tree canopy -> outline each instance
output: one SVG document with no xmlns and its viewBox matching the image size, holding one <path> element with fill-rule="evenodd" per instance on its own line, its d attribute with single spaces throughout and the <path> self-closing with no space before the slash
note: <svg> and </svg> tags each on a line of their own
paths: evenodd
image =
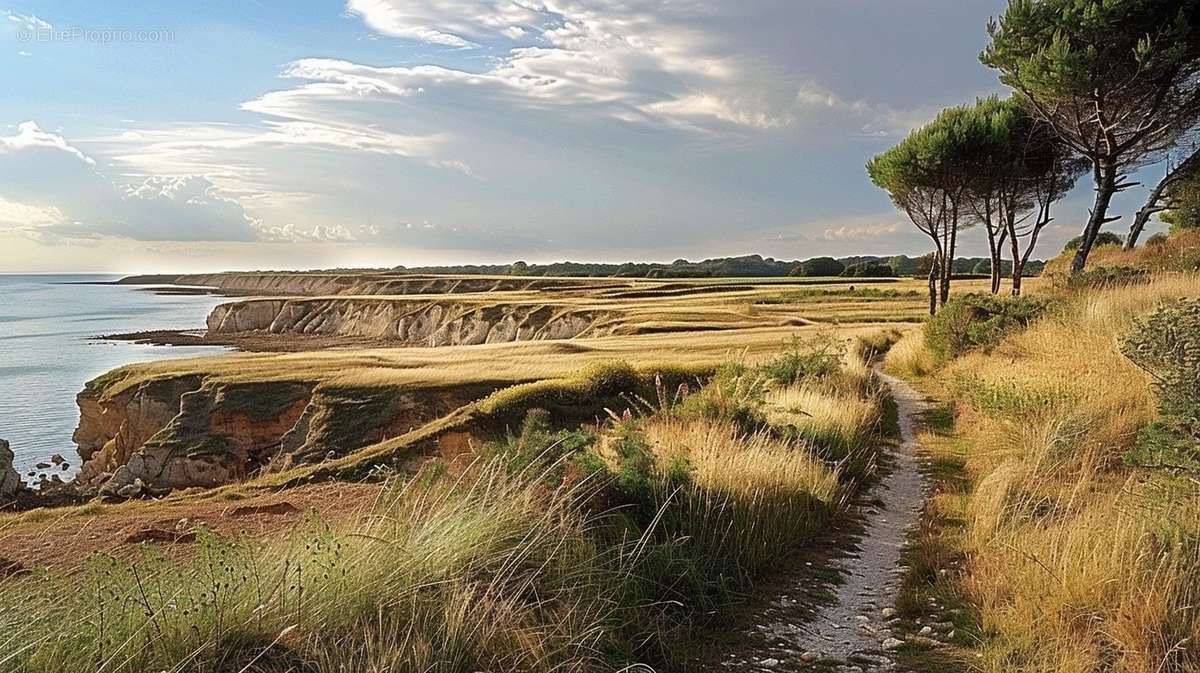
<svg viewBox="0 0 1200 673">
<path fill-rule="evenodd" d="M 983 63 L 999 71 L 1001 81 L 1016 90 L 1036 114 L 1052 127 L 1061 140 L 1092 163 L 1097 195 L 1072 267 L 1081 270 L 1102 226 L 1114 219 L 1107 216 L 1113 194 L 1132 185 L 1123 181 L 1128 171 L 1160 156 L 1200 117 L 1200 0 L 1011 0 L 1004 14 L 989 24 L 990 43 L 980 56 Z"/>
</svg>

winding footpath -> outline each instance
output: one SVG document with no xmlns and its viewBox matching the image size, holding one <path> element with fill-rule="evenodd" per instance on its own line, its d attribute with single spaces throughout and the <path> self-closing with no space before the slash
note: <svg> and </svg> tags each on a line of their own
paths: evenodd
<svg viewBox="0 0 1200 673">
<path fill-rule="evenodd" d="M 846 539 L 842 553 L 834 556 L 823 573 L 820 562 L 806 562 L 777 587 L 773 601 L 756 609 L 747 623 L 754 625 L 737 635 L 735 650 L 721 661 L 723 671 L 800 671 L 809 670 L 872 673 L 896 670 L 892 651 L 901 644 L 891 631 L 896 622 L 893 607 L 906 569 L 900 561 L 910 531 L 917 525 L 928 487 L 920 468 L 916 435 L 917 419 L 926 405 L 922 397 L 905 382 L 879 372 L 881 379 L 888 385 L 897 405 L 901 443 L 891 455 L 882 479 L 851 509 L 850 524 L 842 533 Z M 811 597 L 815 591 L 825 594 L 820 606 L 813 607 Z"/>
</svg>

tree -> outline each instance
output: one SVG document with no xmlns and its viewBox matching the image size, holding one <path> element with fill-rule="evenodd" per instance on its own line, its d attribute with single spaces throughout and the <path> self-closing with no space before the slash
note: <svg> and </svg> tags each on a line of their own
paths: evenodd
<svg viewBox="0 0 1200 673">
<path fill-rule="evenodd" d="M 1160 216 L 1165 221 L 1175 226 L 1171 220 L 1190 222 L 1187 226 L 1196 227 L 1196 218 L 1200 213 L 1195 211 L 1200 204 L 1195 203 L 1196 187 L 1200 186 L 1200 152 L 1194 144 L 1191 152 L 1181 161 L 1176 162 L 1166 161 L 1166 173 L 1146 198 L 1146 202 L 1134 217 L 1133 223 L 1124 242 L 1125 250 L 1132 250 L 1151 217 L 1165 211 L 1169 211 L 1170 215 Z"/>
<path fill-rule="evenodd" d="M 844 277 L 871 278 L 887 278 L 896 276 L 895 270 L 889 265 L 877 262 L 863 262 L 848 266 L 839 274 Z"/>
<path fill-rule="evenodd" d="M 965 113 L 964 108 L 947 108 L 928 124 L 912 132 L 895 146 L 869 161 L 866 168 L 873 183 L 888 192 L 895 206 L 907 214 L 911 222 L 933 242 L 934 256 L 929 271 L 930 313 L 935 314 L 939 305 L 944 305 L 948 299 L 952 269 L 959 228 L 962 221 L 962 197 L 970 167 L 960 163 L 963 156 L 956 148 Z"/>
<path fill-rule="evenodd" d="M 1063 144 L 1058 142 L 1048 125 L 1036 118 L 1019 99 L 991 96 L 965 108 L 952 151 L 960 155 L 957 164 L 967 167 L 968 174 L 963 199 L 987 233 L 990 256 L 991 289 L 993 294 L 999 293 L 1002 274 L 1007 266 L 1011 275 L 1013 295 L 1020 295 L 1024 271 L 1042 230 L 1051 220 L 1051 206 L 1072 188 L 1086 167 Z M 1010 247 L 1012 262 L 1006 265 L 1001 258 L 1005 243 Z"/>
<path fill-rule="evenodd" d="M 799 268 L 800 272 L 798 275 L 811 277 L 830 276 L 839 276 L 844 270 L 846 265 L 831 257 L 817 257 L 802 262 Z"/>
<path fill-rule="evenodd" d="M 1200 169 L 1183 177 L 1171 184 L 1164 199 L 1166 207 L 1160 215 L 1160 219 L 1170 225 L 1171 233 L 1186 229 L 1200 228 Z"/>
<path fill-rule="evenodd" d="M 1200 0 L 1011 0 L 1002 16 L 989 22 L 990 43 L 979 57 L 984 64 L 999 71 L 1001 82 L 1013 88 L 1071 149 L 1091 162 L 1096 198 L 1072 263 L 1073 272 L 1082 269 L 1103 225 L 1118 218 L 1107 217 L 1113 195 L 1134 185 L 1125 181 L 1127 172 L 1163 154 L 1200 116 Z"/>
<path fill-rule="evenodd" d="M 888 263 L 894 270 L 898 276 L 910 276 L 917 273 L 917 260 L 904 255 L 897 255 L 889 258 Z"/>
<path fill-rule="evenodd" d="M 1093 243 L 1093 247 L 1114 246 L 1118 246 L 1123 245 L 1123 239 L 1115 233 L 1105 231 L 1098 235 Z M 1077 251 L 1083 241 L 1082 235 L 1069 240 L 1063 248 L 1063 252 Z"/>
</svg>

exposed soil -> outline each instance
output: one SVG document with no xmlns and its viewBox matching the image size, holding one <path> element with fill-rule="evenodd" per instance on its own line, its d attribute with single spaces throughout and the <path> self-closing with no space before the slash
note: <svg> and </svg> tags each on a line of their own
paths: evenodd
<svg viewBox="0 0 1200 673">
<path fill-rule="evenodd" d="M 885 460 L 886 468 L 876 487 L 859 498 L 848 517 L 833 528 L 829 545 L 797 558 L 793 568 L 766 587 L 765 596 L 754 603 L 729 638 L 729 645 L 710 668 L 731 671 L 811 670 L 816 671 L 875 672 L 895 670 L 893 651 L 899 644 L 892 631 L 899 621 L 892 615 L 905 569 L 900 556 L 911 529 L 916 525 L 928 488 L 917 459 L 916 420 L 925 404 L 917 392 L 899 379 L 881 375 L 890 387 L 898 408 L 901 443 Z"/>
<path fill-rule="evenodd" d="M 69 571 L 80 566 L 94 553 L 104 553 L 127 559 L 137 558 L 139 543 L 158 544 L 168 556 L 179 558 L 188 554 L 196 532 L 201 527 L 229 537 L 285 536 L 313 514 L 328 522 L 349 521 L 367 512 L 380 491 L 381 485 L 330 482 L 292 488 L 280 493 L 266 493 L 238 499 L 170 499 L 159 502 L 132 502 L 125 505 L 98 509 L 94 514 L 76 510 L 31 512 L 7 526 L 0 522 L 0 568 L 6 563 L 18 568 L 46 567 L 56 571 Z M 31 521 L 26 517 L 44 512 L 45 520 Z"/>
</svg>

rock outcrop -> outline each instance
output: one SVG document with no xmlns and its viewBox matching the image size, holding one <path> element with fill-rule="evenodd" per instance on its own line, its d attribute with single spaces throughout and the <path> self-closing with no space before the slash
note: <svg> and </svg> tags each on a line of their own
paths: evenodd
<svg viewBox="0 0 1200 673">
<path fill-rule="evenodd" d="M 19 474 L 13 466 L 14 454 L 7 441 L 0 439 L 0 507 L 18 496 L 26 488 Z"/>
<path fill-rule="evenodd" d="M 413 301 L 357 297 L 353 298 L 283 299 L 258 299 L 227 303 L 214 308 L 207 320 L 208 336 L 255 333 L 363 337 L 417 346 L 472 345 L 476 344 L 575 338 L 582 336 L 600 336 L 610 331 L 608 315 L 602 312 L 565 309 L 548 305 L 523 304 L 480 305 L 468 303 Z"/>
<path fill-rule="evenodd" d="M 455 391 L 407 390 L 390 387 L 315 387 L 303 383 L 280 381 L 247 383 L 204 380 L 194 375 L 148 381 L 108 395 L 102 385 L 91 385 L 77 397 L 82 416 L 75 437 L 83 463 L 74 483 L 79 490 L 116 498 L 131 498 L 186 487 L 211 487 L 238 481 L 257 474 L 342 456 L 361 447 L 403 434 L 489 392 L 492 388 Z"/>
</svg>

